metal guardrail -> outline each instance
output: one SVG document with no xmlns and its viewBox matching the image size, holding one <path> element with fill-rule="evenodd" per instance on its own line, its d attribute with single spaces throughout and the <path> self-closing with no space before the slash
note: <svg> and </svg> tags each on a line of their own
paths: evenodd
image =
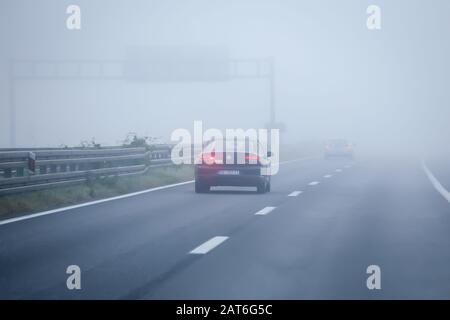
<svg viewBox="0 0 450 320">
<path fill-rule="evenodd" d="M 173 164 L 170 158 L 172 146 L 168 145 L 153 146 L 149 152 L 144 148 L 110 148 L 42 150 L 40 149 L 0 151 L 0 195 L 11 194 L 21 192 L 38 190 L 88 181 L 91 179 L 110 176 L 119 176 L 135 174 L 142 174 L 152 167 L 168 166 Z"/>
</svg>

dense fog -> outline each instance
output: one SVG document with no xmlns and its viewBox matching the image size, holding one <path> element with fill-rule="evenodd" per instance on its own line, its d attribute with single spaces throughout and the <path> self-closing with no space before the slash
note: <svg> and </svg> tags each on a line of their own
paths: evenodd
<svg viewBox="0 0 450 320">
<path fill-rule="evenodd" d="M 15 111 L 16 147 L 40 147 L 77 146 L 84 140 L 93 140 L 103 145 L 119 145 L 130 132 L 168 142 L 173 131 L 178 128 L 192 129 L 194 120 L 201 120 L 206 128 L 264 128 L 270 120 L 270 105 L 273 98 L 277 122 L 285 127 L 281 134 L 282 142 L 294 145 L 300 141 L 322 141 L 329 138 L 345 138 L 355 142 L 359 147 L 373 150 L 379 148 L 404 151 L 442 150 L 450 135 L 449 85 L 450 25 L 450 3 L 446 1 L 366 1 L 210 0 L 62 1 L 29 1 L 5 0 L 0 2 L 0 148 L 11 148 L 11 104 Z M 168 52 L 167 61 L 198 59 L 200 63 L 211 58 L 210 51 L 218 55 L 220 62 L 235 60 L 273 59 L 274 73 L 273 96 L 268 77 L 234 78 L 222 64 L 223 78 L 195 79 L 197 68 L 187 65 L 186 78 L 176 80 L 177 72 L 165 79 L 146 74 L 142 80 L 127 72 L 131 64 L 139 70 L 141 58 L 151 63 L 150 57 L 159 50 L 158 63 L 164 63 L 164 52 Z M 366 8 L 373 3 L 381 9 L 381 29 L 368 30 Z M 81 10 L 81 30 L 67 29 L 67 7 L 75 3 Z M 89 77 L 98 73 L 96 63 L 84 64 L 81 71 L 70 70 L 78 60 L 111 62 L 104 78 Z M 52 72 L 56 61 L 63 61 L 59 77 L 44 77 Z M 243 65 L 241 72 L 252 72 L 253 65 Z M 41 61 L 39 65 L 23 64 L 23 60 Z M 13 78 L 32 73 L 39 76 Z M 120 71 L 117 61 L 125 62 Z M 16 61 L 10 75 L 11 60 Z"/>
</svg>

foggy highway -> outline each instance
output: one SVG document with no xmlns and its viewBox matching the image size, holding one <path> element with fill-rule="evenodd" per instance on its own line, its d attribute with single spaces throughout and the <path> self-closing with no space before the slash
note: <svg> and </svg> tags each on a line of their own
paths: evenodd
<svg viewBox="0 0 450 320">
<path fill-rule="evenodd" d="M 122 198 L 17 221 L 4 222 L 0 227 L 0 299 L 168 299 L 301 299 L 306 298 L 359 299 L 450 298 L 450 208 L 449 203 L 433 186 L 418 159 L 361 157 L 354 161 L 341 159 L 325 160 L 319 156 L 282 163 L 278 174 L 272 178 L 272 192 L 264 195 L 251 191 L 220 189 L 207 194 L 194 194 L 192 182 Z M 66 286 L 66 267 L 72 264 L 80 265 L 82 273 L 82 290 L 69 291 Z M 366 267 L 375 264 L 382 269 L 382 290 L 368 290 L 366 286 Z M 431 170 L 441 172 L 446 169 L 435 165 Z"/>
<path fill-rule="evenodd" d="M 201 300 L 258 300 L 257 305 L 272 307 L 272 300 L 333 299 L 450 299 L 450 25 L 448 0 L 347 1 L 275 0 L 169 0 L 99 1 L 5 0 L 0 5 L 0 300 L 81 300 L 85 299 L 146 300 L 146 309 L 174 314 L 181 300 L 196 300 L 191 304 L 208 305 Z M 171 307 L 158 300 L 177 300 Z"/>
</svg>

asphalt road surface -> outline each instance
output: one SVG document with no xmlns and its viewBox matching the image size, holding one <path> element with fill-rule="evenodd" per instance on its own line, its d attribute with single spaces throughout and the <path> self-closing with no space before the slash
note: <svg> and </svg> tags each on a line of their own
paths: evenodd
<svg viewBox="0 0 450 320">
<path fill-rule="evenodd" d="M 278 175 L 272 179 L 272 193 L 262 195 L 249 191 L 215 191 L 209 194 L 194 194 L 192 183 L 0 225 L 0 299 L 167 299 L 312 299 L 450 298 L 450 204 L 431 182 L 417 159 L 388 159 L 328 160 L 312 158 L 282 164 Z M 81 267 L 81 290 L 68 290 L 66 269 L 70 264 Z M 378 265 L 381 269 L 381 290 L 369 290 L 366 285 L 368 265 Z"/>
</svg>

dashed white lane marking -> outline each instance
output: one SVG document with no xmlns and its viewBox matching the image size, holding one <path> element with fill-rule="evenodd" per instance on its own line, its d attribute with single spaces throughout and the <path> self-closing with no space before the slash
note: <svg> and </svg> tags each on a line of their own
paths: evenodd
<svg viewBox="0 0 450 320">
<path fill-rule="evenodd" d="M 221 244 L 229 238 L 230 237 L 224 236 L 216 236 L 205 242 L 188 253 L 193 254 L 205 254 Z"/>
<path fill-rule="evenodd" d="M 317 185 L 321 182 L 315 181 L 311 182 L 307 185 L 313 186 Z"/>
<path fill-rule="evenodd" d="M 427 167 L 424 161 L 422 161 L 422 166 L 425 173 L 435 189 L 450 203 L 450 192 L 445 189 L 442 185 Z"/>
<path fill-rule="evenodd" d="M 256 215 L 266 215 L 275 209 L 277 207 L 266 207 L 264 208 L 259 211 L 254 214 Z"/>
<path fill-rule="evenodd" d="M 334 171 L 338 172 L 342 172 L 342 169 L 337 169 Z"/>
<path fill-rule="evenodd" d="M 327 174 L 327 175 L 322 176 L 325 178 L 330 178 L 333 176 L 331 174 Z"/>
<path fill-rule="evenodd" d="M 294 191 L 287 196 L 291 197 L 295 197 L 301 194 L 303 192 L 301 191 Z"/>
<path fill-rule="evenodd" d="M 345 168 L 351 168 L 353 166 L 349 165 L 346 165 Z"/>
</svg>

